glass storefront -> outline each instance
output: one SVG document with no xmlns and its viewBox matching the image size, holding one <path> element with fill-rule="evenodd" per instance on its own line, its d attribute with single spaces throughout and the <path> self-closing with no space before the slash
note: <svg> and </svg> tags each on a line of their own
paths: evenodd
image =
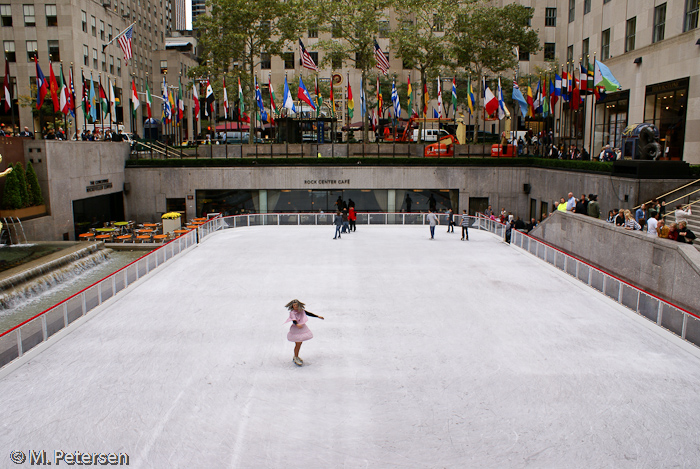
<svg viewBox="0 0 700 469">
<path fill-rule="evenodd" d="M 615 148 L 621 148 L 622 143 L 621 139 L 622 133 L 628 124 L 629 90 L 608 94 L 605 98 L 598 101 L 596 108 L 596 120 L 594 142 L 593 148 L 594 156 L 598 156 L 602 148 L 608 144 Z"/>
<path fill-rule="evenodd" d="M 336 211 L 339 198 L 347 204 L 352 200 L 357 211 L 364 212 L 427 212 L 432 202 L 437 211 L 444 211 L 450 208 L 457 214 L 459 190 L 429 189 L 413 189 L 371 190 L 348 189 L 344 190 L 196 190 L 197 216 L 204 216 L 208 213 L 221 213 L 225 215 L 233 215 L 245 213 L 330 212 Z"/>
<path fill-rule="evenodd" d="M 684 78 L 663 83 L 646 86 L 644 117 L 644 122 L 653 124 L 659 129 L 661 146 L 664 155 L 663 159 L 682 160 L 685 135 L 685 127 L 689 79 Z"/>
<path fill-rule="evenodd" d="M 115 193 L 82 199 L 73 201 L 73 213 L 75 234 L 75 238 L 78 239 L 78 235 L 86 232 L 93 228 L 98 228 L 103 227 L 105 223 L 112 221 L 124 221 L 124 213 L 123 192 Z"/>
</svg>

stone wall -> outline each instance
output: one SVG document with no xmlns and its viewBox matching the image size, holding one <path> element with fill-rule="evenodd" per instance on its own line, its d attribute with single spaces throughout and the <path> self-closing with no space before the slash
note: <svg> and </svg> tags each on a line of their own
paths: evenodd
<svg viewBox="0 0 700 469">
<path fill-rule="evenodd" d="M 650 237 L 640 231 L 629 231 L 605 222 L 581 215 L 561 212 L 557 212 L 529 234 L 534 237 L 565 251 L 610 273 L 636 286 L 687 309 L 695 313 L 700 313 L 700 295 L 697 290 L 700 283 L 700 252 L 695 247 L 664 239 Z"/>
</svg>

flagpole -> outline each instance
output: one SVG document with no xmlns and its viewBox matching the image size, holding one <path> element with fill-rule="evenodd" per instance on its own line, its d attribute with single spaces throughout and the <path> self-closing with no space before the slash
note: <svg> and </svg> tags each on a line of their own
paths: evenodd
<svg viewBox="0 0 700 469">
<path fill-rule="evenodd" d="M 594 51 L 593 74 L 593 90 L 591 90 L 592 97 L 591 114 L 591 125 L 589 141 L 589 158 L 592 160 L 594 144 L 595 130 L 596 112 L 595 75 L 595 53 Z"/>
<path fill-rule="evenodd" d="M 103 53 L 106 48 L 106 47 L 113 43 L 115 41 L 122 36 L 132 27 L 136 24 L 135 20 L 133 23 L 126 28 L 119 34 L 107 43 L 102 46 L 102 51 Z"/>
</svg>

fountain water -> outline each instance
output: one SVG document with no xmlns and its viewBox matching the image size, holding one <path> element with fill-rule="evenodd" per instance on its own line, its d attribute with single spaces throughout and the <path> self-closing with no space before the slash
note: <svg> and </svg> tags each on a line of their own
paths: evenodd
<svg viewBox="0 0 700 469">
<path fill-rule="evenodd" d="M 12 237 L 12 230 L 11 230 L 7 220 L 4 216 L 3 218 L 3 222 L 2 227 L 3 225 L 3 229 L 7 234 L 8 244 L 12 245 L 13 244 Z M 12 222 L 12 218 L 10 218 L 11 223 Z M 14 228 L 14 223 L 13 226 Z"/>
<path fill-rule="evenodd" d="M 28 244 L 28 242 L 26 236 L 21 220 L 17 217 L 16 218 L 16 219 L 21 229 L 22 234 L 24 238 L 24 243 L 27 244 Z M 17 237 L 19 242 L 19 232 L 17 232 Z M 14 227 L 14 224 L 13 225 Z"/>
</svg>

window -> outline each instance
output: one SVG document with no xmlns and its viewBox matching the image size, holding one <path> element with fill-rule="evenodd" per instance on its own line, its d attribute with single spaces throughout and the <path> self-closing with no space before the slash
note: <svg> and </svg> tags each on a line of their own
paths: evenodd
<svg viewBox="0 0 700 469">
<path fill-rule="evenodd" d="M 404 58 L 402 61 L 402 68 L 406 70 L 414 69 L 413 68 L 413 62 Z"/>
<path fill-rule="evenodd" d="M 51 27 L 58 26 L 57 15 L 57 10 L 56 5 L 50 5 L 46 4 L 45 7 L 46 19 L 46 23 L 47 27 Z"/>
<path fill-rule="evenodd" d="M 167 60 L 161 60 L 160 63 L 160 74 L 167 74 L 168 68 L 167 64 Z"/>
<path fill-rule="evenodd" d="M 114 56 L 110 55 L 109 58 L 109 72 L 110 74 L 114 74 Z"/>
<path fill-rule="evenodd" d="M 590 43 L 589 38 L 587 38 L 582 41 L 582 58 L 585 59 L 589 56 L 590 50 Z"/>
<path fill-rule="evenodd" d="M 319 64 L 319 59 L 318 52 L 310 52 L 309 54 L 313 61 L 318 67 Z"/>
<path fill-rule="evenodd" d="M 60 61 L 60 57 L 59 42 L 58 40 L 49 40 L 48 43 L 48 49 L 49 57 L 50 61 L 56 62 Z"/>
<path fill-rule="evenodd" d="M 90 20 L 91 26 L 91 33 L 95 38 L 96 36 L 96 18 L 93 16 L 92 15 Z"/>
<path fill-rule="evenodd" d="M 92 53 L 93 63 L 92 67 L 95 69 L 98 69 L 98 57 L 97 50 L 95 49 L 93 49 L 93 55 Z"/>
<path fill-rule="evenodd" d="M 25 26 L 29 27 L 33 27 L 36 25 L 34 5 L 23 5 L 24 18 Z"/>
<path fill-rule="evenodd" d="M 584 15 L 590 13 L 591 9 L 591 0 L 584 0 Z"/>
<path fill-rule="evenodd" d="M 336 21 L 333 21 L 331 28 L 331 33 L 333 38 L 341 37 L 342 35 L 342 28 L 340 22 Z"/>
<path fill-rule="evenodd" d="M 104 21 L 100 20 L 100 38 L 103 42 L 105 39 L 105 25 Z"/>
<path fill-rule="evenodd" d="M 101 67 L 102 71 L 106 72 L 107 71 L 106 60 L 106 55 L 103 51 L 101 54 Z"/>
<path fill-rule="evenodd" d="M 381 38 L 387 38 L 390 30 L 389 21 L 380 21 L 378 24 L 378 37 Z"/>
<path fill-rule="evenodd" d="M 532 26 L 532 21 L 533 11 L 532 7 L 525 7 L 528 12 L 527 21 L 527 26 L 530 27 Z"/>
<path fill-rule="evenodd" d="M 261 69 L 266 70 L 270 70 L 271 68 L 271 55 L 268 53 L 261 53 L 261 58 L 260 56 L 261 64 Z"/>
<path fill-rule="evenodd" d="M 612 0 L 603 0 L 603 4 L 606 4 L 610 2 Z"/>
<path fill-rule="evenodd" d="M 317 38 L 318 36 L 318 28 L 308 29 L 308 37 L 311 38 Z"/>
<path fill-rule="evenodd" d="M 286 52 L 282 54 L 282 58 L 284 61 L 284 65 L 285 69 L 293 69 L 295 68 L 294 57 L 294 52 Z"/>
<path fill-rule="evenodd" d="M 112 25 L 108 25 L 108 40 L 111 41 L 113 37 L 113 29 Z"/>
<path fill-rule="evenodd" d="M 530 52 L 522 49 L 519 49 L 519 61 L 529 61 L 530 59 Z"/>
<path fill-rule="evenodd" d="M 441 15 L 437 14 L 433 14 L 433 30 L 436 32 L 444 32 L 444 19 Z"/>
<path fill-rule="evenodd" d="M 573 22 L 575 18 L 575 6 L 576 0 L 569 0 L 569 20 L 568 18 L 569 23 Z"/>
<path fill-rule="evenodd" d="M 545 43 L 544 46 L 544 59 L 547 60 L 555 60 L 555 51 L 556 47 L 555 43 Z"/>
<path fill-rule="evenodd" d="M 698 24 L 698 16 L 700 8 L 700 0 L 686 0 L 686 5 L 684 27 L 684 32 L 697 28 Z"/>
<path fill-rule="evenodd" d="M 665 33 L 666 3 L 655 7 L 654 14 L 654 24 L 652 42 L 655 43 L 660 41 L 664 39 Z"/>
<path fill-rule="evenodd" d="M 626 27 L 625 52 L 631 51 L 635 49 L 636 21 L 636 16 L 627 20 Z"/>
<path fill-rule="evenodd" d="M 608 30 L 603 31 L 601 35 L 601 60 L 607 60 L 610 56 L 610 29 L 606 29 Z"/>
<path fill-rule="evenodd" d="M 556 27 L 557 9 L 555 8 L 546 8 L 545 13 L 545 26 L 548 27 Z"/>
<path fill-rule="evenodd" d="M 12 20 L 11 9 L 11 5 L 0 5 L 0 11 L 1 25 L 4 26 L 9 26 L 11 27 L 13 25 Z"/>
<path fill-rule="evenodd" d="M 87 15 L 85 11 L 81 11 L 82 27 L 82 31 L 86 33 L 87 33 Z"/>
<path fill-rule="evenodd" d="M 14 41 L 3 41 L 3 48 L 5 52 L 5 57 L 8 62 L 16 62 L 16 53 Z"/>
<path fill-rule="evenodd" d="M 120 76 L 121 76 L 121 59 L 117 59 L 117 75 Z"/>
<path fill-rule="evenodd" d="M 83 62 L 84 66 L 89 66 L 89 49 L 87 45 L 83 45 Z"/>
<path fill-rule="evenodd" d="M 333 70 L 334 69 L 342 69 L 343 67 L 343 61 L 341 57 L 333 56 L 331 61 Z"/>
<path fill-rule="evenodd" d="M 28 62 L 33 62 L 37 53 L 38 48 L 37 45 L 37 41 L 26 41 L 26 46 Z"/>
<path fill-rule="evenodd" d="M 567 49 L 567 62 L 572 62 L 573 64 L 574 56 L 574 49 L 573 45 L 569 45 Z"/>
</svg>

